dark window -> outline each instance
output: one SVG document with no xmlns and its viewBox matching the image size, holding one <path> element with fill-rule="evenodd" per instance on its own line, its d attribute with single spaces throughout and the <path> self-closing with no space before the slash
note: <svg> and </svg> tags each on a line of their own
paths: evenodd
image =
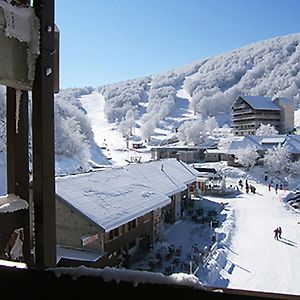
<svg viewBox="0 0 300 300">
<path fill-rule="evenodd" d="M 132 230 L 132 229 L 136 228 L 136 219 L 131 221 L 128 223 L 128 230 Z"/>
</svg>

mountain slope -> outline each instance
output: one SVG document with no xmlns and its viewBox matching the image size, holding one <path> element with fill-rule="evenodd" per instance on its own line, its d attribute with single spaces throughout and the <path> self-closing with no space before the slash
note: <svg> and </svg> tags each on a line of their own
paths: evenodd
<svg viewBox="0 0 300 300">
<path fill-rule="evenodd" d="M 239 94 L 270 96 L 272 98 L 279 96 L 286 97 L 293 99 L 297 109 L 300 102 L 300 32 L 259 42 L 244 47 L 221 55 L 205 59 L 180 68 L 159 74 L 103 86 L 97 89 L 104 97 L 106 102 L 104 108 L 105 114 L 109 122 L 119 125 L 124 129 L 124 124 L 128 119 L 128 112 L 135 116 L 134 120 L 136 131 L 140 137 L 147 139 L 159 136 L 161 139 L 166 132 L 173 134 L 183 121 L 190 118 L 196 118 L 200 114 L 204 117 L 215 116 L 221 127 L 225 122 L 230 123 L 229 115 L 231 105 Z"/>
</svg>

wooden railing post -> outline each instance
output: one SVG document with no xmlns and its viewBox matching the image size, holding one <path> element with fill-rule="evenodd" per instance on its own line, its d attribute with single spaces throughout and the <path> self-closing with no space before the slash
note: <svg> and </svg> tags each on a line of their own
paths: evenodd
<svg viewBox="0 0 300 300">
<path fill-rule="evenodd" d="M 54 149 L 54 92 L 53 64 L 54 44 L 54 0 L 34 0 L 33 4 L 36 16 L 40 19 L 40 53 L 36 62 L 35 73 L 35 77 L 33 85 L 33 145 L 33 191 L 34 213 L 35 251 L 36 265 L 44 267 L 56 266 L 56 228 L 55 205 L 55 172 Z"/>
</svg>

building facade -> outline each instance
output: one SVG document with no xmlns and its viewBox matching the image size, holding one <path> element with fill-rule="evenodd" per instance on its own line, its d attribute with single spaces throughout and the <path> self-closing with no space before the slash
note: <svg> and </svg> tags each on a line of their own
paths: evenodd
<svg viewBox="0 0 300 300">
<path fill-rule="evenodd" d="M 286 133 L 292 131 L 294 127 L 294 110 L 293 103 L 290 99 L 284 98 L 277 98 L 273 101 L 271 98 L 262 96 L 252 96 L 240 95 L 236 100 L 232 106 L 232 123 L 233 133 L 240 136 L 251 135 L 255 135 L 256 131 L 260 126 L 262 124 L 266 125 L 269 124 L 275 128 L 280 133 Z"/>
</svg>

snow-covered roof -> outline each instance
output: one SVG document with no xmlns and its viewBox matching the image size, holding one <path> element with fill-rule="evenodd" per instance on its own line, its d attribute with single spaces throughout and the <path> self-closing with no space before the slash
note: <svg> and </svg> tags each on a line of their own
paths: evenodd
<svg viewBox="0 0 300 300">
<path fill-rule="evenodd" d="M 227 152 L 227 154 L 236 154 L 239 149 L 243 149 L 253 145 L 257 150 L 262 150 L 264 151 L 278 145 L 285 145 L 288 149 L 290 153 L 296 154 L 300 154 L 300 135 L 275 135 L 255 136 L 249 135 L 244 137 L 242 141 L 232 141 L 229 145 Z"/>
<path fill-rule="evenodd" d="M 70 248 L 58 245 L 56 247 L 56 259 L 58 263 L 59 261 L 59 260 L 63 258 L 80 260 L 81 261 L 92 261 L 96 262 L 103 254 L 98 252 L 97 253 L 87 250 L 78 249 Z"/>
<path fill-rule="evenodd" d="M 206 149 L 205 153 L 206 151 L 206 153 L 217 154 L 222 153 L 224 152 L 220 149 Z"/>
<path fill-rule="evenodd" d="M 288 149 L 290 153 L 296 154 L 300 154 L 300 136 L 292 135 L 288 135 L 285 141 L 284 146 Z"/>
<path fill-rule="evenodd" d="M 159 193 L 151 187 L 132 177 L 131 174 L 124 169 L 113 169 L 111 170 L 100 171 L 83 174 L 56 178 L 56 192 L 58 199 L 62 201 L 85 217 L 96 226 L 106 232 L 122 225 L 155 209 L 163 207 L 170 203 L 170 199 L 166 196 Z"/>
<path fill-rule="evenodd" d="M 262 138 L 261 143 L 262 144 L 282 144 L 285 140 L 285 136 L 269 136 L 271 137 L 266 137 Z"/>
<path fill-rule="evenodd" d="M 294 101 L 292 99 L 284 97 L 278 97 L 274 99 L 274 101 L 278 99 L 281 103 L 294 104 Z"/>
<path fill-rule="evenodd" d="M 186 185 L 191 183 L 195 181 L 198 172 L 194 169 L 186 164 L 176 159 L 170 158 L 172 159 L 167 159 L 152 161 L 146 163 L 140 164 L 131 164 L 125 167 L 132 176 L 137 180 L 145 183 L 150 186 L 158 192 L 163 194 L 167 196 L 170 196 L 187 188 Z"/>
<path fill-rule="evenodd" d="M 273 102 L 273 101 L 270 97 L 262 96 L 255 96 L 241 95 L 240 97 L 246 101 L 252 108 L 260 110 L 281 110 L 281 108 Z"/>
<path fill-rule="evenodd" d="M 226 152 L 228 154 L 235 154 L 241 149 L 245 149 L 250 147 L 254 147 L 257 151 L 260 150 L 265 150 L 255 138 L 254 136 L 245 136 L 242 140 L 238 141 L 233 141 L 230 143 Z"/>
</svg>

